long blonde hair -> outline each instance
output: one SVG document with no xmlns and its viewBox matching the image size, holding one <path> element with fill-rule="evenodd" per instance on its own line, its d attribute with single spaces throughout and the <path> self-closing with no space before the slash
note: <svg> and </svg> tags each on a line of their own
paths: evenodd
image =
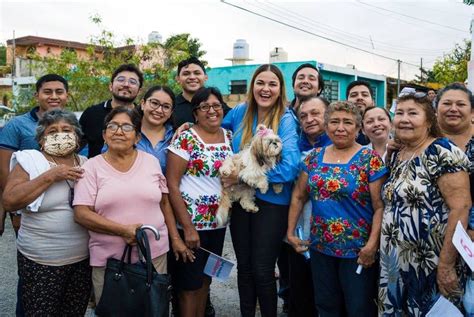
<svg viewBox="0 0 474 317">
<path fill-rule="evenodd" d="M 275 134 L 277 134 L 280 121 L 286 109 L 287 100 L 286 99 L 286 90 L 283 75 L 277 66 L 270 64 L 262 64 L 255 72 L 252 77 L 247 97 L 247 107 L 246 112 L 239 128 L 242 132 L 242 137 L 240 147 L 242 148 L 249 143 L 253 136 L 252 131 L 253 122 L 254 122 L 258 107 L 253 93 L 253 89 L 256 78 L 259 74 L 265 71 L 270 71 L 278 77 L 280 84 L 280 94 L 277 100 L 273 106 L 270 113 L 266 117 L 262 123 L 267 127 L 273 130 Z"/>
</svg>

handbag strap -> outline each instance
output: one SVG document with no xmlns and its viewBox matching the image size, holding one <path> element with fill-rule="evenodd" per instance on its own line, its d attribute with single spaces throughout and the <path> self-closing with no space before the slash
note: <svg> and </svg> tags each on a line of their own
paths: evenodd
<svg viewBox="0 0 474 317">
<path fill-rule="evenodd" d="M 127 256 L 128 263 L 131 263 L 131 258 L 132 246 L 128 244 L 126 244 L 126 245 L 123 252 L 120 263 L 119 269 L 119 273 L 121 273 L 125 262 L 125 257 Z"/>
<path fill-rule="evenodd" d="M 144 255 L 147 272 L 147 287 L 151 287 L 154 268 L 152 264 L 151 254 L 148 237 L 145 231 L 146 230 L 139 228 L 136 233 L 137 243 L 139 251 Z"/>
</svg>

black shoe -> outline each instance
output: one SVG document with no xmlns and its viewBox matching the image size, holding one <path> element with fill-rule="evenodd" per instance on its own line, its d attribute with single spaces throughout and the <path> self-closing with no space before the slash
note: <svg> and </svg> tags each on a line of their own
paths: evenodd
<svg viewBox="0 0 474 317">
<path fill-rule="evenodd" d="M 205 312 L 205 317 L 215 317 L 215 311 L 214 307 L 211 302 L 209 293 L 207 298 Z"/>
</svg>

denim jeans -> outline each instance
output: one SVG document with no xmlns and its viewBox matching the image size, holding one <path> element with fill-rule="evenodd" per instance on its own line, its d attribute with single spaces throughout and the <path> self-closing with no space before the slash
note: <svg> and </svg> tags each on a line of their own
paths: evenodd
<svg viewBox="0 0 474 317">
<path fill-rule="evenodd" d="M 375 300 L 377 296 L 378 278 L 378 262 L 371 267 L 363 270 L 360 275 L 356 273 L 357 265 L 357 258 L 346 259 L 329 256 L 311 249 L 310 254 L 315 299 L 315 303 L 320 317 L 357 317 L 362 316 L 366 317 L 377 316 L 377 308 Z"/>
<path fill-rule="evenodd" d="M 280 251 L 282 240 L 286 232 L 288 215 L 288 205 L 278 205 L 256 199 L 256 203 L 259 208 L 258 212 L 254 213 L 248 212 L 242 209 L 239 203 L 233 204 L 230 227 L 234 249 L 236 254 L 238 274 L 238 285 L 241 315 L 245 317 L 255 317 L 256 302 L 258 298 L 262 317 L 277 317 L 277 297 L 276 282 L 274 274 L 276 261 Z"/>
</svg>

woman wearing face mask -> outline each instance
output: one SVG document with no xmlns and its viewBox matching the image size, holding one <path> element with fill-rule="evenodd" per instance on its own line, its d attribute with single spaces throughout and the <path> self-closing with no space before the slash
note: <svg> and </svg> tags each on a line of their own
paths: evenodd
<svg viewBox="0 0 474 317">
<path fill-rule="evenodd" d="M 392 126 L 390 115 L 386 109 L 379 107 L 370 107 L 366 108 L 362 116 L 362 126 L 364 134 L 369 138 L 370 142 L 368 146 L 377 152 L 385 162 L 385 158 L 387 150 L 387 145 L 389 138 L 390 133 Z"/>
<path fill-rule="evenodd" d="M 73 188 L 75 181 L 82 177 L 83 172 L 81 166 L 87 159 L 76 155 L 74 151 L 78 148 L 78 140 L 83 136 L 74 113 L 57 109 L 45 113 L 38 123 L 36 138 L 42 151 L 32 150 L 19 151 L 13 154 L 11 161 L 12 172 L 9 176 L 3 195 L 3 205 L 9 211 L 22 210 L 22 223 L 17 240 L 19 274 L 23 280 L 21 295 L 26 316 L 40 315 L 45 316 L 83 316 L 87 308 L 91 285 L 91 270 L 89 265 L 88 236 L 86 229 L 75 223 L 72 205 L 74 194 Z"/>
</svg>

